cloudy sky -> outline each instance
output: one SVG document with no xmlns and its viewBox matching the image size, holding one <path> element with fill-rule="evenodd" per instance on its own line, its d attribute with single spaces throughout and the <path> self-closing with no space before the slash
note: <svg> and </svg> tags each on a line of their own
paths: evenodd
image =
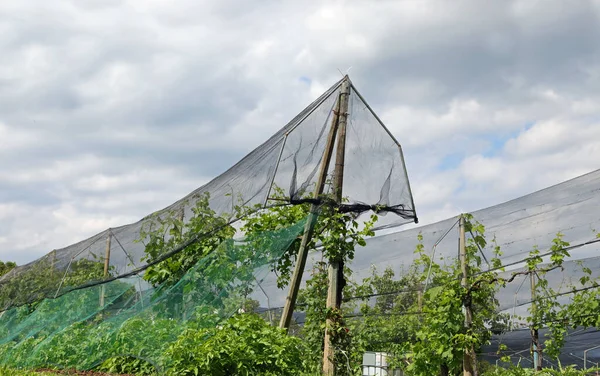
<svg viewBox="0 0 600 376">
<path fill-rule="evenodd" d="M 419 217 L 425 223 L 501 202 L 600 168 L 600 1 L 479 1 L 409 1 L 395 0 L 359 1 L 125 0 L 0 1 L 0 259 L 26 262 L 110 227 L 129 223 L 165 206 L 218 175 L 275 132 L 351 67 L 349 76 L 404 147 Z"/>
</svg>

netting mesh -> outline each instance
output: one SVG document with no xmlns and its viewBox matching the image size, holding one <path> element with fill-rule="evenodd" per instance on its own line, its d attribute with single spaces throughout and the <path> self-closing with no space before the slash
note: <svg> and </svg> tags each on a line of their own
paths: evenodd
<svg viewBox="0 0 600 376">
<path fill-rule="evenodd" d="M 505 277 L 522 269 L 530 251 L 535 247 L 539 248 L 542 254 L 549 250 L 556 235 L 560 232 L 571 245 L 569 251 L 571 256 L 564 265 L 564 270 L 553 270 L 547 275 L 553 289 L 567 288 L 567 281 L 576 282 L 582 275 L 578 260 L 591 265 L 596 276 L 599 270 L 594 267 L 598 262 L 597 255 L 598 245 L 595 229 L 600 228 L 600 217 L 597 212 L 600 202 L 600 170 L 505 203 L 473 212 L 473 219 L 484 224 L 489 246 L 481 250 L 486 260 L 493 259 L 492 249 L 497 244 L 501 249 L 503 254 L 500 258 L 506 267 Z M 454 217 L 440 222 L 408 230 L 399 231 L 369 239 L 365 248 L 358 251 L 352 267 L 358 278 L 366 276 L 372 264 L 381 269 L 389 266 L 398 271 L 406 269 L 414 262 L 419 233 L 423 238 L 423 245 L 438 263 L 451 263 L 458 257 L 458 218 Z M 531 298 L 531 293 L 527 284 L 520 285 L 524 277 L 518 277 L 498 293 L 502 311 L 514 307 L 514 297 L 518 290 L 517 305 L 528 303 Z"/>
<path fill-rule="evenodd" d="M 140 275 L 148 265 L 142 233 L 148 224 L 176 216 L 185 221 L 194 215 L 193 210 L 199 201 L 207 197 L 211 210 L 230 224 L 249 212 L 261 208 L 281 205 L 300 204 L 314 191 L 326 146 L 327 138 L 339 100 L 342 80 L 334 85 L 273 136 L 224 173 L 168 207 L 150 215 L 136 223 L 107 230 L 81 242 L 51 252 L 39 260 L 17 268 L 0 278 L 0 311 L 48 297 L 56 297 L 79 286 L 112 279 Z M 345 176 L 343 190 L 347 200 L 344 204 L 347 211 L 364 212 L 375 208 L 380 214 L 393 213 L 380 223 L 382 227 L 417 221 L 400 147 L 352 86 L 351 88 L 346 151 Z M 325 193 L 331 192 L 331 180 L 334 164 L 330 163 Z M 163 251 L 165 257 L 180 250 L 166 247 Z M 41 273 L 47 277 L 42 284 L 36 276 Z M 107 259 L 106 272 L 102 265 Z M 154 261 L 162 255 L 155 255 Z M 284 192 L 275 197 L 276 192 Z M 199 233 L 197 237 L 207 235 Z"/>
<path fill-rule="evenodd" d="M 494 337 L 492 346 L 485 347 L 482 357 L 494 363 L 503 355 L 511 355 L 514 361 L 530 358 L 531 335 L 526 327 L 532 300 L 532 294 L 529 275 L 525 274 L 530 251 L 537 247 L 544 262 L 537 267 L 541 270 L 550 266 L 549 252 L 558 233 L 563 235 L 562 239 L 570 244 L 566 249 L 570 254 L 561 267 L 548 271 L 543 277 L 549 282 L 542 292 L 562 303 L 570 302 L 575 292 L 586 289 L 593 293 L 588 298 L 600 301 L 600 292 L 592 281 L 583 286 L 580 279 L 587 275 L 591 281 L 600 277 L 600 258 L 598 254 L 600 243 L 596 230 L 600 228 L 600 217 L 597 212 L 600 207 L 600 170 L 599 170 L 499 205 L 473 212 L 473 221 L 477 221 L 484 225 L 488 245 L 481 250 L 483 270 L 495 270 L 488 262 L 493 259 L 493 248 L 498 245 L 503 253 L 500 258 L 506 269 L 499 276 L 508 280 L 516 273 L 513 281 L 499 288 L 496 295 L 499 305 L 499 310 L 510 317 L 505 334 Z M 418 244 L 423 243 L 426 254 L 442 265 L 452 265 L 459 258 L 459 221 L 457 216 L 440 222 L 408 230 L 398 231 L 368 239 L 366 247 L 357 250 L 355 258 L 350 266 L 356 282 L 370 276 L 373 265 L 380 271 L 391 268 L 399 279 L 407 272 L 418 256 L 414 252 Z M 583 366 L 583 351 L 599 344 L 600 337 L 596 329 L 592 328 L 587 333 L 587 341 L 577 341 L 577 335 L 569 334 L 559 359 L 563 365 L 572 364 Z M 589 367 L 600 360 L 600 351 L 596 350 L 587 353 Z M 506 338 L 510 349 L 498 355 L 498 345 Z M 556 361 L 544 358 L 544 366 L 557 366 Z M 415 292 L 397 291 L 393 296 L 407 295 Z M 590 274 L 584 273 L 584 268 L 590 268 Z M 600 322 L 599 311 L 596 322 Z M 466 233 L 467 239 L 473 235 Z M 417 239 L 422 235 L 422 242 Z"/>
<path fill-rule="evenodd" d="M 340 94 L 340 80 L 272 137 L 223 174 L 172 205 L 133 224 L 107 230 L 81 242 L 52 252 L 29 264 L 13 269 L 0 280 L 0 364 L 23 367 L 52 366 L 87 369 L 117 355 L 142 359 L 163 370 L 170 366 L 166 348 L 186 329 L 214 325 L 250 301 L 256 311 L 277 314 L 285 302 L 286 290 L 278 287 L 278 276 L 271 268 L 303 231 L 304 221 L 277 231 L 257 233 L 250 243 L 241 229 L 246 219 L 260 209 L 285 205 L 291 207 L 308 203 L 333 204 L 325 199 L 307 200 L 314 191 Z M 357 250 L 350 264 L 355 282 L 369 276 L 374 265 L 379 271 L 391 268 L 401 278 L 415 260 L 414 250 L 421 242 L 429 257 L 442 264 L 453 264 L 458 256 L 458 217 L 400 232 L 398 226 L 417 220 L 400 145 L 386 129 L 354 87 L 350 86 L 343 189 L 346 200 L 339 208 L 358 214 L 376 211 L 380 216 L 376 229 L 387 229 L 390 233 L 368 239 L 365 247 Z M 524 270 L 529 251 L 536 247 L 544 254 L 550 247 L 557 233 L 561 232 L 570 244 L 570 256 L 561 269 L 554 269 L 547 274 L 548 285 L 561 301 L 568 301 L 583 275 L 583 264 L 592 270 L 591 278 L 599 276 L 598 240 L 594 231 L 598 228 L 600 200 L 600 170 L 508 202 L 472 213 L 474 219 L 485 226 L 488 246 L 481 250 L 485 270 L 491 268 L 492 250 L 496 244 L 501 248 L 506 277 Z M 528 276 L 520 275 L 496 293 L 500 310 L 510 316 L 509 331 L 494 339 L 493 345 L 505 339 L 514 350 L 510 355 L 517 358 L 529 356 L 521 350 L 531 341 L 520 328 L 532 299 Z M 150 285 L 146 274 L 159 262 L 175 259 L 180 252 L 188 252 L 199 244 L 206 246 L 204 253 L 197 252 L 194 265 L 174 284 Z M 576 357 L 568 357 L 567 350 L 579 357 L 597 338 L 591 333 L 587 341 L 577 342 L 571 335 L 561 357 L 562 363 L 580 363 Z M 153 226 L 164 229 L 163 246 L 149 258 L 147 229 Z M 205 225 L 190 224 L 193 218 L 202 220 L 197 211 L 204 199 L 208 202 Z M 208 245 L 202 242 L 231 227 L 233 232 Z M 329 164 L 325 193 L 331 193 L 334 164 Z M 401 285 L 399 291 L 385 291 L 388 296 L 414 294 Z M 194 231 L 180 243 L 173 231 Z M 305 270 L 321 260 L 322 254 L 313 253 Z M 589 361 L 599 361 L 600 352 L 588 352 Z M 493 361 L 495 349 L 486 348 L 484 355 Z M 373 304 L 371 297 L 357 299 Z M 302 323 L 301 311 L 295 321 Z"/>
<path fill-rule="evenodd" d="M 417 219 L 400 146 L 374 114 L 348 80 L 344 79 L 334 85 L 273 136 L 224 173 L 175 203 L 132 224 L 109 229 L 73 245 L 52 251 L 38 260 L 16 268 L 0 278 L 0 364 L 15 367 L 47 367 L 89 369 L 109 359 L 128 357 L 152 364 L 158 371 L 169 369 L 171 360 L 167 349 L 187 330 L 213 326 L 243 307 L 266 312 L 279 299 L 262 288 L 278 278 L 272 270 L 304 230 L 305 220 L 294 217 L 294 224 L 276 225 L 274 230 L 256 230 L 250 235 L 243 232 L 244 225 L 254 214 L 278 207 L 303 208 L 299 213 L 306 213 L 309 205 L 336 205 L 342 212 L 359 214 L 372 211 L 387 215 L 380 228 L 408 223 Z M 332 199 L 335 163 L 329 163 L 334 150 L 343 150 L 345 154 L 343 189 L 344 202 L 340 203 Z M 345 149 L 338 145 L 339 137 L 332 138 L 344 114 L 347 120 Z M 343 108 L 342 95 L 349 101 L 348 109 Z M 277 294 L 285 294 L 284 289 L 277 288 Z M 325 185 L 317 189 L 318 181 Z"/>
<path fill-rule="evenodd" d="M 252 239 L 229 239 L 222 242 L 211 252 L 199 260 L 176 284 L 151 287 L 141 284 L 139 278 L 120 279 L 100 285 L 71 291 L 55 299 L 45 299 L 34 307 L 22 306 L 3 312 L 0 318 L 0 364 L 16 367 L 49 367 L 87 369 L 92 368 L 110 358 L 125 357 L 140 359 L 153 365 L 160 373 L 171 366 L 167 350 L 185 330 L 213 327 L 225 318 L 246 307 L 256 286 L 269 271 L 271 266 L 289 247 L 303 231 L 305 219 L 293 225 L 279 230 L 254 234 Z"/>
</svg>

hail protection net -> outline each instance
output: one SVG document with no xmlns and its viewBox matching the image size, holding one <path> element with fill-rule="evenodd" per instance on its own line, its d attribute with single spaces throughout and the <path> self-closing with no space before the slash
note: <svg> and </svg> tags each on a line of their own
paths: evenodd
<svg viewBox="0 0 600 376">
<path fill-rule="evenodd" d="M 332 191 L 332 178 L 336 161 L 337 141 L 333 148 L 333 156 L 326 170 L 324 194 L 315 200 L 313 196 L 321 171 L 330 131 L 339 121 L 337 114 L 344 80 L 340 80 L 301 112 L 278 132 L 221 175 L 168 207 L 152 214 L 135 223 L 107 230 L 80 242 L 61 249 L 54 250 L 38 260 L 16 268 L 0 278 L 0 311 L 47 298 L 56 298 L 73 289 L 115 279 L 141 276 L 149 266 L 184 250 L 192 243 L 211 236 L 218 228 L 234 223 L 241 223 L 247 215 L 261 209 L 284 205 L 300 205 L 309 201 L 316 204 L 332 203 L 325 196 Z M 377 118 L 353 86 L 349 82 L 347 126 L 343 188 L 344 209 L 358 214 L 375 210 L 386 219 L 379 222 L 380 227 L 399 225 L 417 220 L 400 146 Z M 171 228 L 178 227 L 194 232 L 193 239 L 186 237 L 184 243 L 169 241 Z M 158 231 L 164 232 L 165 245 L 155 248 L 150 256 L 148 249 L 152 234 Z M 198 217 L 198 210 L 212 219 L 204 226 L 189 225 L 190 218 Z"/>
<path fill-rule="evenodd" d="M 337 140 L 332 144 L 333 156 L 326 170 L 323 166 L 331 130 L 339 119 L 339 102 L 343 79 L 324 93 L 282 129 L 224 173 L 172 205 L 133 224 L 107 230 L 78 243 L 51 252 L 29 264 L 14 269 L 0 279 L 0 364 L 21 367 L 51 366 L 89 369 L 108 359 L 120 356 L 138 358 L 163 371 L 171 367 L 168 349 L 187 330 L 213 326 L 242 307 L 264 313 L 266 318 L 275 322 L 286 299 L 287 287 L 281 287 L 280 274 L 274 272 L 283 255 L 297 248 L 310 204 L 333 205 L 331 198 Z M 363 313 L 362 306 L 376 307 L 375 312 L 401 326 L 426 311 L 426 306 L 416 311 L 415 304 L 426 301 L 424 294 L 436 284 L 433 278 L 417 285 L 409 278 L 415 266 L 417 248 L 441 266 L 455 265 L 458 258 L 459 217 L 401 232 L 397 227 L 417 220 L 400 145 L 386 129 L 353 85 L 349 84 L 343 189 L 344 202 L 337 207 L 355 214 L 359 221 L 363 213 L 380 215 L 375 227 L 389 233 L 367 239 L 366 246 L 357 248 L 352 262 L 346 265 L 352 272 L 350 286 L 389 269 L 393 282 L 364 294 L 345 295 L 343 305 L 351 320 L 376 320 Z M 569 302 L 578 290 L 590 291 L 590 299 L 600 300 L 593 283 L 600 275 L 597 234 L 600 202 L 600 170 L 502 204 L 473 212 L 473 221 L 484 225 L 487 245 L 476 251 L 483 271 L 493 269 L 494 246 L 501 247 L 504 270 L 499 275 L 512 281 L 497 288 L 498 311 L 507 318 L 481 356 L 493 362 L 498 359 L 498 343 L 509 345 L 506 354 L 515 360 L 528 358 L 527 318 L 533 298 L 528 274 L 523 274 L 531 250 L 538 248 L 546 266 L 550 263 L 549 252 L 559 231 L 570 255 L 562 266 L 544 275 L 548 289 L 561 302 Z M 598 332 L 593 328 L 586 331 L 577 330 L 569 334 L 560 359 L 563 364 L 580 364 L 583 353 L 598 343 Z M 246 231 L 252 219 L 264 212 L 287 217 L 287 222 L 270 229 L 255 228 L 251 234 Z M 305 269 L 304 282 L 323 259 L 319 252 L 312 253 Z M 322 169 L 326 172 L 324 194 L 315 199 L 313 195 Z M 600 361 L 600 351 L 592 350 L 585 353 L 592 363 Z M 301 305 L 294 316 L 296 324 L 303 324 L 304 316 Z M 581 281 L 589 268 L 589 282 Z M 427 271 L 427 265 L 420 264 L 420 272 Z M 468 242 L 474 234 L 466 233 Z"/>
<path fill-rule="evenodd" d="M 571 302 L 576 294 L 586 292 L 585 299 L 595 301 L 600 305 L 600 252 L 600 238 L 596 230 L 600 229 L 600 169 L 565 182 L 501 204 L 473 212 L 471 222 L 484 225 L 487 245 L 476 252 L 481 261 L 481 272 L 498 270 L 500 279 L 511 280 L 504 286 L 497 282 L 495 296 L 498 302 L 498 311 L 504 318 L 489 346 L 484 347 L 483 358 L 494 363 L 504 356 L 509 356 L 515 364 L 520 361 L 526 368 L 530 361 L 531 336 L 528 322 L 532 300 L 531 278 L 528 272 L 527 260 L 531 260 L 530 252 L 537 249 L 543 262 L 535 267 L 540 273 L 534 276 L 534 282 L 542 278 L 549 283 L 538 290 L 537 295 L 565 304 Z M 386 310 L 383 316 L 388 320 L 398 320 L 398 326 L 412 317 L 427 311 L 427 306 L 417 307 L 420 291 L 436 287 L 432 278 L 420 284 L 411 283 L 409 276 L 419 255 L 415 251 L 420 243 L 424 253 L 442 267 L 456 266 L 459 259 L 459 216 L 431 224 L 401 231 L 396 229 L 390 233 L 368 239 L 366 246 L 358 249 L 351 265 L 353 282 L 359 283 L 372 275 L 374 267 L 380 277 L 386 269 L 392 270 L 394 283 L 371 294 L 346 297 L 345 304 L 349 310 L 362 304 L 373 306 L 387 301 L 391 308 Z M 600 310 L 587 320 L 591 327 L 570 330 L 559 358 L 563 365 L 572 364 L 583 366 L 584 350 L 588 360 L 587 366 L 591 367 L 600 361 L 600 334 L 596 327 L 600 321 Z M 551 251 L 559 233 L 568 245 L 562 246 L 569 254 L 560 268 L 552 268 Z M 503 269 L 496 269 L 493 264 L 495 246 L 500 248 Z M 557 366 L 557 361 L 544 356 L 544 366 Z M 426 262 L 416 269 L 422 273 L 428 273 Z M 358 320 L 369 320 L 369 316 L 358 312 L 356 316 Z M 540 336 L 543 345 L 548 331 L 542 329 Z M 509 349 L 498 353 L 499 344 L 505 344 Z M 475 236 L 467 231 L 466 242 Z M 313 265 L 320 260 L 316 254 L 312 259 Z M 542 328 L 553 323 L 541 322 Z M 402 305 L 407 299 L 413 305 Z"/>
<path fill-rule="evenodd" d="M 291 267 L 281 260 L 295 261 L 295 252 L 305 230 L 308 211 L 318 214 L 325 207 L 334 206 L 361 222 L 363 214 L 377 212 L 383 219 L 377 225 L 381 228 L 405 224 L 417 220 L 400 146 L 347 79 L 342 79 L 318 98 L 273 136 L 221 175 L 168 207 L 147 216 L 136 223 L 109 229 L 73 245 L 51 251 L 39 259 L 14 269 L 0 278 L 0 365 L 16 367 L 48 367 L 89 369 L 116 357 L 136 358 L 162 372 L 172 367 L 169 346 L 183 339 L 188 331 L 214 327 L 241 308 L 265 313 L 265 317 L 275 322 L 277 313 L 270 309 L 280 303 L 287 290 L 286 281 L 275 271 Z M 337 203 L 332 186 L 340 152 L 344 154 L 342 193 L 343 201 Z M 259 225 L 253 221 L 265 214 L 268 224 Z M 339 144 L 341 129 L 345 129 L 345 148 Z M 320 194 L 316 193 L 319 182 L 323 183 Z M 278 215 L 286 215 L 286 221 L 280 221 Z"/>
<path fill-rule="evenodd" d="M 104 284 L 70 291 L 55 299 L 44 299 L 33 306 L 25 305 L 4 311 L 0 317 L 0 365 L 32 368 L 47 367 L 89 369 L 97 366 L 108 359 L 122 357 L 139 360 L 151 365 L 154 370 L 163 373 L 172 366 L 173 356 L 168 349 L 181 338 L 182 333 L 212 328 L 241 309 L 252 309 L 259 303 L 249 297 L 259 282 L 270 271 L 270 266 L 284 253 L 303 231 L 305 219 L 279 230 L 255 233 L 249 238 L 223 240 L 209 253 L 202 257 L 174 284 L 165 283 L 151 288 L 139 277 L 118 279 Z"/>
</svg>

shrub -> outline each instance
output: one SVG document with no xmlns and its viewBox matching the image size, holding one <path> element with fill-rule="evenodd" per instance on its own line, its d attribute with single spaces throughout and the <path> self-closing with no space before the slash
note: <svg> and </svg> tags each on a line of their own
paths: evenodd
<svg viewBox="0 0 600 376">
<path fill-rule="evenodd" d="M 224 375 L 238 376 L 255 375 L 296 375 L 302 373 L 304 368 L 303 358 L 304 352 L 301 340 L 287 335 L 283 330 L 271 326 L 256 314 L 241 314 L 234 316 L 221 325 L 207 329 L 187 329 L 167 351 L 167 356 L 170 360 L 169 375 Z"/>
</svg>

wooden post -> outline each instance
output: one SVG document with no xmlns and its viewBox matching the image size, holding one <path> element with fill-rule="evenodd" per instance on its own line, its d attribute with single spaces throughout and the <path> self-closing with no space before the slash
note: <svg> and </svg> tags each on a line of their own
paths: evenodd
<svg viewBox="0 0 600 376">
<path fill-rule="evenodd" d="M 51 270 L 51 276 L 53 277 L 55 273 L 56 263 L 56 252 L 55 248 L 52 252 Z"/>
<path fill-rule="evenodd" d="M 459 225 L 459 248 L 460 258 L 462 277 L 461 284 L 464 289 L 468 289 L 468 263 L 466 251 L 465 220 L 464 216 L 461 214 Z M 475 361 L 474 350 L 472 346 L 470 346 L 464 349 L 463 362 L 463 376 L 475 376 L 474 367 L 475 369 Z M 470 299 L 466 299 L 463 303 L 464 314 L 465 316 L 464 326 L 467 331 L 471 328 L 472 320 L 472 313 Z"/>
<path fill-rule="evenodd" d="M 106 241 L 105 259 L 104 262 L 104 268 L 103 279 L 106 279 L 108 275 L 110 259 L 111 243 L 111 232 L 109 228 L 107 240 Z M 102 308 L 104 307 L 105 295 L 105 285 L 103 284 L 101 285 L 100 300 L 100 307 Z"/>
<path fill-rule="evenodd" d="M 531 328 L 532 344 L 533 366 L 536 371 L 540 371 L 542 368 L 542 350 L 540 346 L 539 339 L 539 332 L 534 322 Z M 536 290 L 535 271 L 530 271 L 530 285 L 531 289 L 532 309 L 532 314 L 536 315 L 535 314 L 536 310 L 536 305 L 535 301 L 536 297 Z"/>
<path fill-rule="evenodd" d="M 346 128 L 348 113 L 348 103 L 350 91 L 347 75 L 342 85 L 339 102 L 340 104 L 338 112 L 339 124 L 333 185 L 334 192 L 336 203 L 340 204 L 342 201 L 342 194 L 345 156 Z M 342 300 L 342 293 L 345 283 L 343 272 L 344 267 L 343 258 L 330 259 L 328 269 L 328 280 L 329 284 L 328 288 L 327 305 L 328 310 L 332 308 L 340 309 Z M 324 341 L 323 372 L 326 376 L 335 374 L 335 361 L 334 363 L 335 350 L 331 344 L 330 336 L 326 328 Z M 328 318 L 327 323 L 327 327 L 331 326 L 332 322 Z"/>
<path fill-rule="evenodd" d="M 317 220 L 319 205 L 312 204 L 310 210 L 309 217 L 305 226 L 303 235 L 297 257 L 296 265 L 292 277 L 290 284 L 290 288 L 286 299 L 279 326 L 288 330 L 291 322 L 292 316 L 301 282 L 308 254 L 308 246 L 312 239 L 314 228 Z M 333 116 L 330 130 L 322 159 L 318 178 L 314 193 L 312 198 L 318 198 L 323 192 L 332 155 L 335 142 L 335 138 L 337 133 L 339 117 L 340 99 L 338 98 L 336 109 Z"/>
<path fill-rule="evenodd" d="M 106 242 L 105 258 L 104 263 L 104 269 L 103 278 L 106 278 L 108 275 L 110 259 L 111 245 L 111 234 L 110 229 L 108 235 Z"/>
<path fill-rule="evenodd" d="M 183 321 L 187 321 L 186 312 L 187 307 L 186 302 L 186 298 L 185 294 L 182 288 L 181 297 L 181 302 L 174 302 L 174 314 L 181 318 Z M 185 204 L 182 204 L 178 211 L 177 215 L 177 219 L 181 222 L 180 225 L 179 231 L 181 239 L 183 239 L 184 228 L 185 210 Z M 232 201 L 234 198 L 232 193 L 232 195 Z"/>
</svg>

